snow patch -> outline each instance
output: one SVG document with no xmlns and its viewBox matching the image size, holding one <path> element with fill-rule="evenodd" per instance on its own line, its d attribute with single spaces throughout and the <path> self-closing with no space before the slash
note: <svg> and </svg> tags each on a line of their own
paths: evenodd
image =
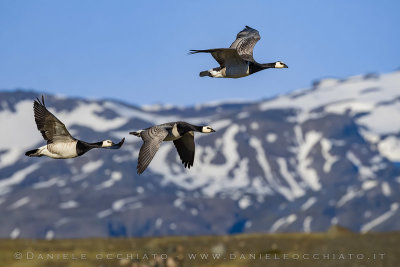
<svg viewBox="0 0 400 267">
<path fill-rule="evenodd" d="M 375 178 L 375 175 L 371 168 L 364 166 L 363 165 L 361 161 L 353 152 L 349 151 L 346 154 L 346 158 L 354 165 L 358 168 L 359 174 L 362 180 L 371 179 Z"/>
<path fill-rule="evenodd" d="M 143 197 L 141 196 L 137 196 L 135 197 L 130 197 L 114 201 L 112 205 L 112 210 L 116 211 L 120 211 L 125 205 L 130 204 L 139 200 L 143 199 Z"/>
<path fill-rule="evenodd" d="M 69 209 L 78 207 L 80 205 L 75 201 L 71 200 L 69 201 L 60 203 L 59 208 L 62 209 Z"/>
<path fill-rule="evenodd" d="M 301 207 L 301 210 L 304 211 L 308 209 L 317 202 L 317 198 L 315 197 L 310 197 L 306 202 L 305 201 Z"/>
<path fill-rule="evenodd" d="M 338 225 L 339 221 L 340 220 L 336 217 L 333 217 L 331 220 L 331 225 Z"/>
<path fill-rule="evenodd" d="M 21 232 L 19 228 L 14 228 L 10 234 L 10 238 L 13 239 L 17 239 L 20 235 Z"/>
<path fill-rule="evenodd" d="M 374 180 L 367 180 L 369 181 L 364 181 L 362 184 L 362 188 L 365 192 L 366 191 L 373 188 L 377 186 L 378 182 Z"/>
<path fill-rule="evenodd" d="M 113 213 L 112 209 L 106 209 L 108 210 L 104 210 L 97 213 L 97 216 L 99 219 L 104 218 L 111 215 Z"/>
<path fill-rule="evenodd" d="M 298 171 L 303 180 L 310 186 L 310 188 L 316 191 L 320 190 L 321 186 L 317 173 L 313 168 L 309 167 L 312 162 L 312 158 L 308 157 L 311 150 L 315 145 L 321 139 L 322 135 L 321 133 L 314 131 L 308 131 L 303 141 L 303 135 L 300 126 L 295 126 L 295 132 L 297 140 L 299 145 L 299 149 L 297 157 L 298 161 Z"/>
<path fill-rule="evenodd" d="M 19 148 L 11 147 L 13 148 L 8 149 L 8 151 L 1 155 L 0 156 L 0 169 L 6 167 L 15 163 L 23 154 L 23 150 L 22 150 Z"/>
<path fill-rule="evenodd" d="M 13 185 L 21 183 L 28 175 L 38 169 L 40 165 L 38 164 L 33 164 L 25 168 L 14 173 L 11 177 L 4 179 L 0 180 L 0 192 L 7 191 L 7 188 Z"/>
<path fill-rule="evenodd" d="M 335 163 L 338 159 L 338 157 L 334 156 L 333 156 L 328 152 L 330 151 L 332 147 L 332 143 L 327 139 L 323 138 L 321 141 L 322 153 L 323 158 L 324 156 L 325 162 L 323 166 L 323 169 L 325 173 L 329 173 L 334 162 Z"/>
<path fill-rule="evenodd" d="M 390 125 L 390 120 L 386 123 L 381 118 L 391 117 L 391 121 L 395 122 L 391 128 L 398 131 L 400 122 L 396 115 L 390 116 L 386 116 L 388 113 L 384 106 L 377 107 L 377 103 L 387 101 L 391 101 L 399 95 L 398 89 L 398 85 L 400 81 L 400 75 L 397 71 L 389 74 L 380 75 L 378 79 L 364 79 L 360 76 L 349 77 L 344 83 L 336 79 L 325 79 L 319 82 L 318 86 L 308 90 L 298 90 L 290 94 L 278 97 L 272 100 L 265 101 L 259 104 L 260 110 L 277 109 L 282 109 L 286 108 L 297 109 L 302 113 L 309 114 L 314 110 L 320 107 L 325 107 L 325 112 L 343 113 L 350 109 L 352 113 L 371 111 L 371 117 L 367 116 L 360 118 L 361 121 L 373 126 L 375 119 L 379 120 L 382 125 L 386 127 Z M 377 89 L 366 94 L 364 90 L 367 88 L 375 88 Z M 381 108 L 385 111 L 374 112 Z M 383 88 L 384 94 L 380 88 Z M 378 126 L 376 128 L 381 129 Z"/>
<path fill-rule="evenodd" d="M 163 221 L 163 219 L 161 218 L 157 218 L 155 222 L 155 227 L 156 229 L 160 229 L 162 225 Z"/>
<path fill-rule="evenodd" d="M 273 175 L 272 176 L 272 171 L 270 165 L 263 149 L 262 142 L 254 136 L 250 138 L 250 142 L 249 143 L 251 147 L 253 147 L 256 151 L 256 157 L 257 161 L 264 173 L 264 175 L 270 186 L 272 188 L 276 191 L 283 195 L 284 197 L 290 201 L 294 200 L 294 196 L 290 190 L 279 183 L 279 180 L 275 179 Z"/>
<path fill-rule="evenodd" d="M 347 113 L 345 112 L 350 112 L 351 115 L 354 115 L 358 113 L 367 112 L 371 111 L 374 107 L 374 103 L 357 102 L 359 101 L 349 100 L 351 101 L 346 101 L 329 105 L 325 107 L 325 111 L 328 112 L 342 114 Z"/>
<path fill-rule="evenodd" d="M 136 190 L 138 194 L 140 194 L 144 193 L 144 188 L 140 186 L 139 187 L 138 186 Z"/>
<path fill-rule="evenodd" d="M 191 209 L 190 210 L 190 211 L 193 216 L 197 216 L 199 212 L 197 209 L 193 208 Z"/>
<path fill-rule="evenodd" d="M 393 133 L 397 133 L 400 128 L 400 120 L 398 119 L 400 116 L 400 102 L 396 102 L 393 104 L 375 106 L 372 112 L 366 115 L 359 118 L 357 122 L 367 127 L 369 131 L 381 135 Z"/>
<path fill-rule="evenodd" d="M 176 230 L 177 229 L 177 225 L 174 223 L 170 223 L 169 228 L 172 230 Z"/>
<path fill-rule="evenodd" d="M 281 218 L 274 222 L 270 229 L 270 232 L 275 232 L 280 228 L 283 226 L 285 226 L 289 225 L 295 221 L 296 221 L 297 217 L 295 214 L 292 214 L 286 217 Z"/>
<path fill-rule="evenodd" d="M 29 197 L 24 197 L 15 202 L 11 205 L 9 207 L 10 211 L 11 210 L 17 209 L 29 203 L 30 199 Z"/>
<path fill-rule="evenodd" d="M 391 194 L 391 190 L 389 184 L 387 182 L 383 182 L 381 185 L 383 195 L 386 195 L 384 196 L 389 197 Z"/>
<path fill-rule="evenodd" d="M 54 231 L 50 230 L 48 232 L 47 230 L 46 237 L 45 235 L 46 240 L 53 240 L 54 238 L 54 234 L 55 236 Z"/>
<path fill-rule="evenodd" d="M 34 184 L 33 185 L 33 189 L 41 189 L 50 187 L 61 183 L 60 178 L 56 177 L 54 178 L 52 178 L 46 181 L 38 182 Z"/>
<path fill-rule="evenodd" d="M 164 116 L 160 114 L 155 115 L 151 113 L 147 112 L 143 110 L 137 109 L 116 103 L 109 102 L 104 103 L 104 107 L 111 109 L 114 111 L 126 120 L 121 126 L 127 122 L 129 118 L 136 118 L 141 120 L 146 121 L 152 124 L 161 124 L 166 122 L 179 121 L 183 119 L 179 116 Z M 213 117 L 195 117 L 191 118 L 185 118 L 186 121 L 189 121 L 194 124 L 197 123 L 201 123 L 205 121 L 211 121 Z M 118 127 L 114 127 L 114 129 L 116 128 Z"/>
<path fill-rule="evenodd" d="M 113 171 L 110 176 L 110 179 L 103 182 L 100 185 L 96 186 L 96 189 L 103 189 L 108 188 L 113 186 L 114 184 L 122 179 L 122 173 L 117 171 Z"/>
<path fill-rule="evenodd" d="M 267 134 L 266 138 L 267 142 L 272 143 L 274 143 L 277 139 L 278 138 L 277 134 L 273 133 L 268 133 L 270 134 Z"/>
<path fill-rule="evenodd" d="M 104 160 L 99 160 L 95 161 L 92 161 L 85 164 L 82 168 L 82 172 L 86 174 L 90 173 L 96 170 L 102 166 L 104 162 L 102 161 Z"/>
<path fill-rule="evenodd" d="M 237 119 L 244 119 L 250 116 L 249 112 L 240 112 L 237 116 L 236 115 Z"/>
<path fill-rule="evenodd" d="M 68 217 L 64 217 L 60 219 L 54 224 L 54 227 L 58 228 L 59 227 L 71 221 L 70 220 Z"/>
<path fill-rule="evenodd" d="M 149 112 L 156 112 L 165 110 L 169 110 L 175 108 L 182 108 L 171 104 L 152 104 L 150 105 L 143 105 L 141 106 L 142 110 Z"/>
<path fill-rule="evenodd" d="M 0 111 L 0 122 L 7 123 L 7 129 L 0 131 L 0 140 L 8 140 L 5 142 L 0 142 L 0 150 L 7 149 L 12 150 L 8 156 L 5 157 L 8 159 L 2 159 L 1 164 L 5 166 L 12 163 L 17 154 L 17 150 L 21 151 L 28 150 L 26 146 L 28 144 L 36 144 L 43 140 L 41 134 L 37 130 L 35 122 L 33 118 L 33 100 L 26 100 L 18 102 L 15 106 L 16 113 L 8 109 Z"/>
<path fill-rule="evenodd" d="M 303 228 L 304 232 L 308 233 L 311 232 L 311 227 L 312 217 L 310 216 L 308 216 L 304 219 L 303 224 Z"/>
<path fill-rule="evenodd" d="M 297 198 L 302 196 L 306 193 L 296 181 L 292 174 L 288 171 L 286 160 L 283 158 L 277 158 L 277 164 L 278 162 L 280 172 L 282 176 L 286 181 L 291 189 L 294 198 Z"/>
<path fill-rule="evenodd" d="M 106 119 L 98 115 L 97 113 L 104 111 L 104 107 L 97 103 L 86 103 L 80 102 L 78 106 L 71 111 L 56 112 L 52 107 L 48 107 L 49 111 L 55 115 L 65 124 L 67 128 L 73 125 L 80 125 L 86 127 L 90 127 L 96 131 L 103 132 L 109 131 L 120 127 L 128 122 L 128 118 L 124 117 L 119 117 L 112 119 Z"/>
<path fill-rule="evenodd" d="M 249 196 L 245 196 L 241 198 L 238 203 L 240 209 L 245 209 L 249 207 L 252 203 L 252 202 Z"/>
<path fill-rule="evenodd" d="M 348 189 L 345 195 L 343 195 L 337 203 L 337 207 L 342 207 L 343 205 L 351 200 L 356 197 L 361 195 L 362 193 L 359 191 L 352 188 Z"/>
<path fill-rule="evenodd" d="M 258 130 L 259 128 L 259 124 L 257 122 L 253 122 L 250 124 L 250 128 L 253 130 Z"/>
<path fill-rule="evenodd" d="M 378 143 L 378 149 L 381 155 L 382 155 L 391 161 L 400 162 L 400 140 L 394 136 L 390 136 Z"/>
<path fill-rule="evenodd" d="M 392 203 L 389 211 L 388 211 L 377 217 L 371 221 L 361 226 L 360 231 L 363 233 L 368 232 L 379 225 L 386 221 L 396 213 L 399 207 L 399 204 L 397 203 Z"/>
<path fill-rule="evenodd" d="M 178 208 L 181 208 L 183 204 L 183 200 L 179 198 L 177 198 L 173 203 L 174 206 Z"/>
</svg>

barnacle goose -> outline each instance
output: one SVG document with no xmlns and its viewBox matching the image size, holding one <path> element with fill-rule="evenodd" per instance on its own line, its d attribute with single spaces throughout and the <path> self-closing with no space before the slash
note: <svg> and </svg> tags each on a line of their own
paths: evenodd
<svg viewBox="0 0 400 267">
<path fill-rule="evenodd" d="M 50 112 L 47 109 L 44 102 L 44 98 L 42 95 L 42 102 L 38 98 L 34 102 L 34 116 L 37 127 L 43 137 L 47 142 L 47 145 L 26 152 L 25 155 L 31 157 L 38 157 L 45 156 L 56 159 L 61 159 L 74 158 L 80 156 L 94 148 L 98 148 L 119 149 L 124 142 L 125 138 L 124 138 L 117 144 L 116 144 L 109 140 L 102 141 L 95 143 L 88 143 L 84 141 L 76 139 L 72 137 L 63 123 L 59 120 Z"/>
<path fill-rule="evenodd" d="M 194 132 L 209 133 L 216 131 L 209 126 L 198 126 L 185 122 L 179 121 L 177 122 L 172 122 L 154 126 L 135 132 L 130 132 L 130 134 L 143 138 L 143 143 L 140 149 L 137 168 L 137 173 L 140 174 L 146 169 L 155 155 L 163 141 L 173 141 L 182 162 L 185 168 L 189 168 L 193 166 L 195 151 Z"/>
<path fill-rule="evenodd" d="M 212 69 L 200 72 L 200 77 L 208 76 L 218 78 L 239 78 L 244 77 L 265 69 L 272 68 L 289 68 L 286 64 L 280 61 L 278 61 L 271 63 L 262 64 L 255 61 L 253 57 L 253 50 L 256 43 L 261 39 L 258 31 L 248 26 L 238 33 L 235 41 L 231 44 L 230 48 L 222 48 L 202 50 L 190 50 L 190 54 L 201 53 L 210 53 L 219 64 L 221 66 Z"/>
</svg>

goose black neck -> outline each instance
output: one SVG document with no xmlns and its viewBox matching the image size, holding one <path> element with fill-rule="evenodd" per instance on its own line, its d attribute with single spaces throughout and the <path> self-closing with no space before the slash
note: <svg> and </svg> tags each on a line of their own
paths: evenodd
<svg viewBox="0 0 400 267">
<path fill-rule="evenodd" d="M 195 131 L 200 132 L 202 132 L 203 128 L 203 126 L 194 126 Z"/>
<path fill-rule="evenodd" d="M 78 140 L 76 146 L 76 148 L 78 156 L 82 155 L 90 150 L 94 148 L 98 148 L 102 147 L 102 142 L 90 143 L 85 142 L 80 140 Z"/>
<path fill-rule="evenodd" d="M 198 126 L 187 123 L 183 123 L 183 122 L 179 124 L 177 128 L 180 135 L 182 136 L 186 133 L 190 131 L 193 131 L 202 132 L 202 126 Z"/>
<path fill-rule="evenodd" d="M 249 66 L 249 70 L 250 74 L 266 69 L 271 68 L 275 68 L 275 63 L 271 63 L 261 64 L 250 62 Z"/>
</svg>

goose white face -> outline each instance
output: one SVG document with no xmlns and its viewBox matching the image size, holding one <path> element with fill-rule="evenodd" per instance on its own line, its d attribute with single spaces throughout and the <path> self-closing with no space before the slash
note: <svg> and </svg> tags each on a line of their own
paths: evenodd
<svg viewBox="0 0 400 267">
<path fill-rule="evenodd" d="M 286 64 L 280 61 L 276 61 L 278 62 L 275 62 L 275 68 L 288 68 Z"/>
<path fill-rule="evenodd" d="M 203 126 L 202 129 L 202 133 L 208 133 L 215 132 L 215 130 L 214 130 L 209 126 Z"/>
<path fill-rule="evenodd" d="M 110 140 L 105 140 L 104 142 L 103 140 L 102 147 L 109 147 L 113 146 L 113 142 Z"/>
</svg>

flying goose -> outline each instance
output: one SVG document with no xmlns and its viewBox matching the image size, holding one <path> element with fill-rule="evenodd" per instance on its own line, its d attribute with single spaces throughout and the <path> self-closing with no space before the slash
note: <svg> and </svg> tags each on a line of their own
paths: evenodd
<svg viewBox="0 0 400 267">
<path fill-rule="evenodd" d="M 258 31 L 246 25 L 244 29 L 238 33 L 235 41 L 231 44 L 230 48 L 222 48 L 202 50 L 190 50 L 189 54 L 202 53 L 210 53 L 219 64 L 221 66 L 209 70 L 200 72 L 200 77 L 208 76 L 218 78 L 239 78 L 244 77 L 265 69 L 272 68 L 289 68 L 286 64 L 280 61 L 272 63 L 261 64 L 256 62 L 253 57 L 253 49 L 256 43 L 261 39 Z"/>
<path fill-rule="evenodd" d="M 73 138 L 68 131 L 63 123 L 59 120 L 50 112 L 47 109 L 44 102 L 44 98 L 42 95 L 42 102 L 37 98 L 34 102 L 34 116 L 37 127 L 43 137 L 47 142 L 47 145 L 26 152 L 25 155 L 31 157 L 37 157 L 46 156 L 52 158 L 59 159 L 74 158 L 80 156 L 94 148 L 100 148 L 119 149 L 124 142 L 125 138 L 123 138 L 118 144 L 114 144 L 111 140 L 107 140 L 95 143 L 89 143 Z"/>
<path fill-rule="evenodd" d="M 179 121 L 177 122 L 170 122 L 154 126 L 135 132 L 130 132 L 130 134 L 141 137 L 144 142 L 140 148 L 137 169 L 137 173 L 140 174 L 145 170 L 155 155 L 163 141 L 173 141 L 182 162 L 185 168 L 189 168 L 193 166 L 195 151 L 194 132 L 210 133 L 215 131 L 209 126 L 198 126 L 190 124 L 186 122 Z"/>
</svg>

